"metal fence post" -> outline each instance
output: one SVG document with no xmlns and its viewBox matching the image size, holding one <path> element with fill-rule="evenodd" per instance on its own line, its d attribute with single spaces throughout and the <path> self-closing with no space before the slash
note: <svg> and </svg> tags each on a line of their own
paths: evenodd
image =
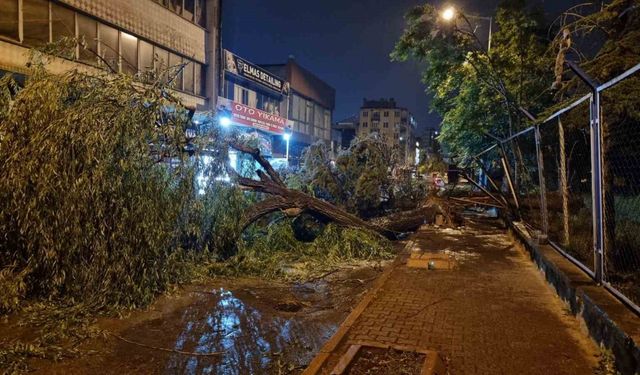
<svg viewBox="0 0 640 375">
<path fill-rule="evenodd" d="M 539 125 L 535 125 L 534 133 L 535 137 L 537 159 L 538 169 L 538 175 L 540 190 L 540 212 L 542 223 L 542 231 L 545 236 L 548 236 L 548 213 L 547 208 L 546 189 L 546 185 L 544 175 L 544 162 L 543 155 L 541 147 L 541 137 Z"/>
<path fill-rule="evenodd" d="M 592 92 L 590 100 L 590 139 L 591 155 L 592 187 L 592 204 L 593 208 L 592 213 L 594 260 L 594 267 L 595 279 L 598 284 L 602 284 L 604 280 L 604 227 L 603 204 L 603 182 L 602 159 L 601 111 L 600 104 L 600 94 L 597 82 L 572 61 L 566 61 L 566 65 L 583 81 L 591 88 Z"/>
<path fill-rule="evenodd" d="M 590 104 L 590 111 L 591 135 L 590 139 L 591 147 L 592 187 L 593 215 L 593 231 L 594 253 L 594 268 L 596 281 L 601 285 L 604 279 L 604 248 L 603 250 L 604 239 L 603 193 L 602 148 L 600 95 L 597 89 L 594 89 Z"/>
</svg>

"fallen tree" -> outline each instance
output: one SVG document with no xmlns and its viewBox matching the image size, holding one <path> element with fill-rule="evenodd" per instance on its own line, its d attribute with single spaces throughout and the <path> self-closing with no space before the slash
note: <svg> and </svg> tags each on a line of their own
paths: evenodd
<svg viewBox="0 0 640 375">
<path fill-rule="evenodd" d="M 250 155 L 264 170 L 256 170 L 259 180 L 239 176 L 233 169 L 229 168 L 229 173 L 233 175 L 241 189 L 268 194 L 269 197 L 248 208 L 243 218 L 242 227 L 244 229 L 265 215 L 280 211 L 291 217 L 297 216 L 307 211 L 316 217 L 345 226 L 362 228 L 374 231 L 390 239 L 397 239 L 399 234 L 413 230 L 426 222 L 433 222 L 437 214 L 443 215 L 445 225 L 451 225 L 455 222 L 454 215 L 446 208 L 441 199 L 431 197 L 423 204 L 413 210 L 400 212 L 370 220 L 365 220 L 331 203 L 317 198 L 298 190 L 288 188 L 271 165 L 261 154 L 259 149 L 250 147 L 236 142 L 230 142 L 230 146 L 236 150 Z"/>
</svg>

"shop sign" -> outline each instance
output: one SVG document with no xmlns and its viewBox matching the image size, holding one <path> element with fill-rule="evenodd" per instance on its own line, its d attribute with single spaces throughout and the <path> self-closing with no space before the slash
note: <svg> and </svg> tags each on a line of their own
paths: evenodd
<svg viewBox="0 0 640 375">
<path fill-rule="evenodd" d="M 292 121 L 274 114 L 269 113 L 255 108 L 220 97 L 218 100 L 218 105 L 219 109 L 223 109 L 230 113 L 232 122 L 236 125 L 246 126 L 275 134 L 283 134 L 286 128 L 293 125 Z"/>
</svg>

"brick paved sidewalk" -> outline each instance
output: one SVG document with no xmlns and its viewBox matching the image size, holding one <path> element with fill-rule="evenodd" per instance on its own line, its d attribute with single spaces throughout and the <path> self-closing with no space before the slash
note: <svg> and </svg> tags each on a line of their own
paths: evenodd
<svg viewBox="0 0 640 375">
<path fill-rule="evenodd" d="M 471 223 L 463 230 L 439 230 L 424 226 L 412 237 L 411 252 L 447 254 L 458 260 L 453 270 L 432 270 L 410 268 L 405 265 L 410 252 L 403 254 L 383 277 L 381 286 L 365 298 L 368 303 L 363 311 L 353 313 L 336 335 L 346 332 L 343 338 L 336 337 L 324 347 L 306 372 L 328 374 L 351 344 L 370 342 L 437 350 L 448 361 L 451 374 L 591 374 L 598 361 L 599 350 L 544 280 L 539 271 L 524 252 L 514 247 L 505 231 L 485 223 Z"/>
</svg>

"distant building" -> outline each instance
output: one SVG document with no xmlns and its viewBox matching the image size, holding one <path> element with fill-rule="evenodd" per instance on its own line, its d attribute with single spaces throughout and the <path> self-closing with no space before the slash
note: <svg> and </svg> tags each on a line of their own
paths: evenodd
<svg viewBox="0 0 640 375">
<path fill-rule="evenodd" d="M 197 111 L 214 110 L 219 83 L 219 74 L 220 0 L 137 0 L 133 1 L 127 0 L 0 0 L 0 73 L 9 72 L 21 78 L 29 74 L 27 63 L 29 49 L 65 38 L 75 38 L 86 41 L 86 48 L 77 47 L 70 59 L 56 58 L 46 67 L 55 74 L 75 69 L 88 72 L 106 69 L 132 75 L 149 69 L 186 64 L 183 71 L 175 78 L 175 89 L 186 106 Z"/>
<path fill-rule="evenodd" d="M 415 165 L 416 141 L 415 136 L 417 124 L 413 116 L 406 108 L 398 107 L 394 99 L 368 100 L 365 98 L 361 107 L 357 132 L 357 137 L 364 137 L 370 134 L 375 134 L 382 140 L 390 146 L 397 147 L 401 154 L 407 165 Z"/>
<path fill-rule="evenodd" d="M 290 84 L 290 89 L 286 114 L 288 118 L 292 123 L 292 135 L 290 143 L 290 158 L 294 164 L 298 162 L 304 148 L 318 141 L 322 141 L 329 145 L 332 139 L 331 132 L 332 117 L 335 106 L 335 89 L 312 73 L 299 65 L 291 56 L 285 64 L 278 64 L 260 65 L 260 67 L 280 77 Z M 274 152 L 282 153 L 285 146 L 283 139 L 278 139 L 274 144 Z"/>
<path fill-rule="evenodd" d="M 355 115 L 348 118 L 342 120 L 335 123 L 333 127 L 333 131 L 335 135 L 333 140 L 336 144 L 333 148 L 340 149 L 348 149 L 353 139 L 355 139 L 358 127 L 359 119 L 359 115 Z"/>
</svg>

